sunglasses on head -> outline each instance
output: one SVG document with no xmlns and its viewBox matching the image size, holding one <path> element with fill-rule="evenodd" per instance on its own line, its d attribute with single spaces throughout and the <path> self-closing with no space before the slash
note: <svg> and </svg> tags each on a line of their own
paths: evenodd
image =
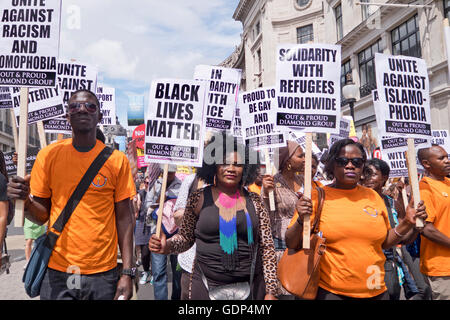
<svg viewBox="0 0 450 320">
<path fill-rule="evenodd" d="M 340 157 L 336 157 L 335 160 L 337 165 L 343 167 L 347 165 L 350 161 L 356 168 L 358 168 L 362 167 L 364 163 L 364 159 L 362 158 L 352 158 Z"/>
<path fill-rule="evenodd" d="M 93 103 L 85 102 L 73 102 L 68 105 L 68 112 L 72 114 L 72 113 L 76 113 L 80 111 L 81 107 L 81 105 L 84 105 L 85 109 L 90 113 L 95 113 L 97 110 L 97 105 Z"/>
</svg>

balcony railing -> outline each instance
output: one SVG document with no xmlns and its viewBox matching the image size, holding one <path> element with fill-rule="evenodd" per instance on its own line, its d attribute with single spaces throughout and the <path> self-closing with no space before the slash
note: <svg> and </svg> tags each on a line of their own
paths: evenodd
<svg viewBox="0 0 450 320">
<path fill-rule="evenodd" d="M 360 87 L 360 97 L 362 98 L 371 94 L 372 90 L 375 90 L 377 88 L 376 83 L 368 83 Z"/>
</svg>

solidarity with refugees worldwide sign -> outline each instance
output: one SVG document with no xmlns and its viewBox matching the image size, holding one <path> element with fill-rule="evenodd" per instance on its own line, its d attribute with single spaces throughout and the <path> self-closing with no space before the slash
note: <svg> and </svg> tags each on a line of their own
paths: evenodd
<svg viewBox="0 0 450 320">
<path fill-rule="evenodd" d="M 199 80 L 209 80 L 207 90 L 207 98 L 205 111 L 206 115 L 205 119 L 207 128 L 222 130 L 230 130 L 232 126 L 232 122 L 238 98 L 239 86 L 241 79 L 241 70 L 213 66 L 199 65 L 195 67 L 194 79 Z"/>
<path fill-rule="evenodd" d="M 327 44 L 280 44 L 277 48 L 276 84 L 277 96 L 277 112 L 276 125 L 282 130 L 297 129 L 304 129 L 308 132 L 339 133 L 340 105 L 340 85 L 341 51 L 340 46 Z"/>
<path fill-rule="evenodd" d="M 100 125 L 116 125 L 116 116 L 115 93 L 115 88 L 110 87 L 106 87 L 100 84 L 97 88 L 97 97 L 100 103 L 100 109 L 103 116 Z"/>
<path fill-rule="evenodd" d="M 58 63 L 58 82 L 63 98 L 63 105 L 66 107 L 72 93 L 81 89 L 86 89 L 95 93 L 97 85 L 97 67 L 83 63 L 71 61 L 60 60 Z M 63 118 L 55 118 L 55 119 L 44 121 L 44 128 L 46 132 L 55 133 L 62 133 L 71 134 L 71 127 L 68 121 Z"/>
<path fill-rule="evenodd" d="M 239 94 L 239 105 L 241 116 L 243 136 L 249 147 L 256 149 L 282 147 L 286 145 L 283 133 L 275 129 L 274 123 L 275 125 L 276 111 L 275 107 L 276 101 L 276 91 L 274 87 L 270 87 L 266 88 L 260 88 Z"/>
<path fill-rule="evenodd" d="M 206 82 L 202 81 L 188 80 L 162 79 L 153 81 L 150 89 L 149 102 L 145 124 L 146 131 L 145 138 L 145 162 L 153 162 L 192 166 L 202 166 L 204 131 L 204 108 L 206 89 Z"/>
<path fill-rule="evenodd" d="M 65 114 L 61 92 L 58 86 L 54 88 L 33 88 L 29 89 L 28 101 L 28 124 L 60 117 Z M 10 92 L 12 97 L 15 115 L 17 120 L 17 124 L 19 124 L 20 106 L 20 87 L 11 87 Z"/>
<path fill-rule="evenodd" d="M 10 88 L 6 87 L 0 87 L 0 109 L 6 109 L 13 108 L 12 98 L 11 97 Z"/>
<path fill-rule="evenodd" d="M 0 20 L 1 26 L 0 49 L 0 86 L 37 87 L 56 87 L 56 78 L 59 43 L 61 0 L 0 0 Z"/>
<path fill-rule="evenodd" d="M 413 57 L 384 55 L 376 52 L 375 57 L 377 90 L 379 97 L 380 107 L 380 114 L 376 114 L 381 137 L 382 136 L 399 136 L 407 138 L 418 138 L 431 139 L 431 120 L 430 107 L 429 84 L 427 67 L 425 61 L 421 59 Z"/>
</svg>

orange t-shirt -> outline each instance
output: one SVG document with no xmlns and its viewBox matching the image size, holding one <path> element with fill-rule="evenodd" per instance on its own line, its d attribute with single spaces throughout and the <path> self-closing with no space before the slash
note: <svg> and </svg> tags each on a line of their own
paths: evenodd
<svg viewBox="0 0 450 320">
<path fill-rule="evenodd" d="M 256 193 L 259 195 L 261 194 L 261 192 L 262 186 L 259 186 L 254 183 L 248 186 L 248 191 Z"/>
<path fill-rule="evenodd" d="M 136 193 L 135 188 L 128 160 L 123 153 L 115 150 L 94 179 L 69 219 L 56 243 L 49 262 L 48 267 L 65 273 L 70 265 L 80 267 L 81 274 L 93 274 L 107 271 L 116 267 L 118 239 L 117 235 L 114 203 L 130 198 Z M 78 152 L 72 145 L 72 139 L 66 139 L 50 145 L 39 152 L 31 173 L 31 194 L 37 197 L 51 198 L 50 227 L 54 223 L 63 209 L 72 193 L 92 162 L 105 146 L 98 139 L 94 148 L 88 152 Z"/>
<path fill-rule="evenodd" d="M 425 176 L 419 183 L 420 195 L 425 204 L 428 217 L 426 221 L 433 223 L 434 227 L 449 238 L 450 236 L 450 179 L 446 178 L 442 181 L 435 180 Z M 430 240 L 425 237 L 421 236 L 420 259 L 420 269 L 422 273 L 431 276 L 450 276 L 450 248 L 445 247 Z"/>
<path fill-rule="evenodd" d="M 376 296 L 387 290 L 384 281 L 384 270 L 385 256 L 382 250 L 382 245 L 386 238 L 389 229 L 390 229 L 386 206 L 382 198 L 373 190 L 359 185 L 355 188 L 350 190 L 338 189 L 326 186 L 323 188 L 325 192 L 325 200 L 320 220 L 320 230 L 326 240 L 326 251 L 320 262 L 321 273 L 319 286 L 335 294 L 358 298 L 368 298 Z M 312 227 L 317 206 L 317 190 L 313 189 L 312 194 L 314 209 L 311 218 L 311 227 Z M 295 211 L 289 227 L 296 223 L 299 214 Z"/>
</svg>

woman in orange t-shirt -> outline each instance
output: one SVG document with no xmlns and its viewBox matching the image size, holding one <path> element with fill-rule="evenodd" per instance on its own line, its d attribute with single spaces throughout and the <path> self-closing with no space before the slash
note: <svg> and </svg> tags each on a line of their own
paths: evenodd
<svg viewBox="0 0 450 320">
<path fill-rule="evenodd" d="M 385 257 L 382 250 L 392 247 L 402 240 L 402 236 L 407 234 L 414 227 L 417 216 L 423 219 L 427 216 L 422 201 L 416 211 L 409 205 L 405 218 L 395 229 L 390 229 L 389 221 L 386 207 L 383 200 L 374 190 L 358 185 L 366 159 L 366 154 L 362 145 L 350 139 L 345 139 L 336 142 L 330 149 L 325 166 L 325 172 L 330 179 L 335 179 L 332 184 L 324 187 L 325 195 L 325 200 L 320 219 L 320 230 L 326 240 L 327 247 L 320 264 L 321 271 L 317 300 L 340 300 L 364 298 L 368 299 L 387 300 L 388 296 L 384 280 L 384 267 Z M 286 232 L 286 244 L 288 248 L 302 248 L 303 217 L 309 213 L 313 222 L 317 203 L 317 192 L 313 189 L 312 196 L 312 201 L 304 196 L 297 202 L 296 211 Z"/>
</svg>

